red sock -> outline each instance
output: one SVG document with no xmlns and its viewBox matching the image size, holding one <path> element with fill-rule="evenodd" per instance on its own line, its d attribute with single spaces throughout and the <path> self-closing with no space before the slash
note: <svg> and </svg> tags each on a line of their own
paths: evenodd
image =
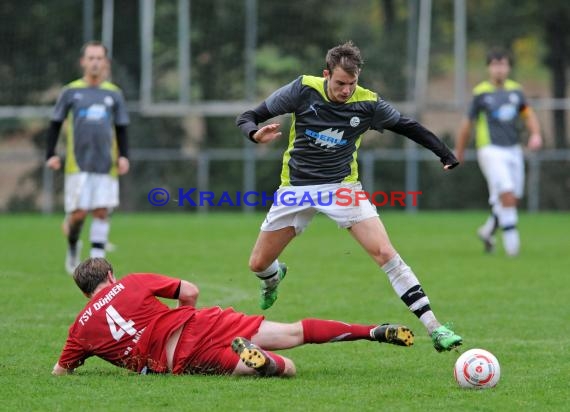
<svg viewBox="0 0 570 412">
<path fill-rule="evenodd" d="M 259 374 L 263 376 L 280 376 L 284 374 L 285 368 L 285 360 L 280 356 L 272 352 L 265 350 L 264 353 L 270 357 L 274 362 L 271 362 L 269 365 L 265 366 L 260 370 L 258 370 Z"/>
<path fill-rule="evenodd" d="M 305 319 L 301 321 L 303 326 L 304 343 L 313 343 L 317 344 L 330 342 L 362 340 L 372 340 L 370 336 L 370 332 L 376 325 L 370 325 L 350 324 L 338 321 L 331 320 L 311 319 Z"/>
</svg>

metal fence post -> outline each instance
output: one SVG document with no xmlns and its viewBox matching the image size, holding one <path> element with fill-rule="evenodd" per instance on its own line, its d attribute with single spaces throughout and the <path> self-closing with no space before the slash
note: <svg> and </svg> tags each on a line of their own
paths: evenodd
<svg viewBox="0 0 570 412">
<path fill-rule="evenodd" d="M 528 195 L 527 204 L 527 209 L 529 213 L 538 212 L 540 208 L 540 175 L 541 161 L 539 156 L 535 153 L 530 153 L 527 158 L 528 160 L 528 168 L 527 191 Z"/>
<path fill-rule="evenodd" d="M 198 157 L 198 163 L 197 180 L 198 192 L 208 191 L 209 187 L 210 163 L 210 156 L 208 151 L 202 151 Z M 198 213 L 208 213 L 209 210 L 207 202 L 203 205 L 198 205 Z"/>
<path fill-rule="evenodd" d="M 48 167 L 44 166 L 42 170 L 42 200 L 41 202 L 42 214 L 52 214 L 54 209 L 54 172 Z"/>
</svg>

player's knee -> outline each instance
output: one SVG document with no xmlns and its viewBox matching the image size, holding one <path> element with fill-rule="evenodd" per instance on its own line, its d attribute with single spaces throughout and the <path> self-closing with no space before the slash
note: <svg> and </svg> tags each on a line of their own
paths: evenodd
<svg viewBox="0 0 570 412">
<path fill-rule="evenodd" d="M 70 216 L 70 223 L 72 224 L 78 222 L 83 221 L 86 219 L 88 212 L 85 210 L 77 210 L 73 212 L 72 212 Z"/>
<path fill-rule="evenodd" d="M 93 217 L 104 220 L 107 219 L 108 214 L 108 210 L 105 208 L 99 208 L 92 211 L 92 213 Z"/>
<path fill-rule="evenodd" d="M 372 250 L 370 254 L 375 261 L 381 266 L 385 264 L 391 260 L 398 252 L 393 248 L 391 244 L 382 246 L 378 245 L 378 247 Z"/>
<path fill-rule="evenodd" d="M 516 207 L 517 203 L 517 199 L 513 192 L 505 192 L 500 195 L 501 205 L 504 207 Z"/>
<path fill-rule="evenodd" d="M 252 255 L 249 260 L 249 269 L 253 272 L 257 273 L 262 272 L 268 267 L 271 262 L 268 263 L 263 259 L 256 255 Z"/>
</svg>

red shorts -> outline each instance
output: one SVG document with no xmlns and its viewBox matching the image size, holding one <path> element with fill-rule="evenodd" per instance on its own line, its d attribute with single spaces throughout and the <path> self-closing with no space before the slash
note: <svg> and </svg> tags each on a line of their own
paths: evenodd
<svg viewBox="0 0 570 412">
<path fill-rule="evenodd" d="M 172 374 L 232 374 L 240 358 L 231 350 L 231 343 L 234 338 L 239 336 L 249 339 L 256 334 L 265 317 L 259 315 L 249 316 L 235 311 L 231 308 L 222 310 L 219 306 L 198 310 L 192 318 L 185 324 L 174 353 Z"/>
</svg>

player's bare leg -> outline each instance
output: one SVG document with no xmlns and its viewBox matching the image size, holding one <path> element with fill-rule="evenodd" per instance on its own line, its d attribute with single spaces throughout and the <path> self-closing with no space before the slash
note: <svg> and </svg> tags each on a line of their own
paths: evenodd
<svg viewBox="0 0 570 412">
<path fill-rule="evenodd" d="M 348 229 L 351 234 L 361 245 L 365 250 L 376 262 L 380 266 L 382 266 L 391 260 L 397 253 L 391 243 L 386 230 L 380 219 L 376 217 L 373 217 L 357 223 Z"/>
<path fill-rule="evenodd" d="M 64 236 L 65 237 L 67 238 L 69 234 L 69 214 L 65 214 L 64 218 L 61 225 L 61 229 Z"/>
<path fill-rule="evenodd" d="M 436 351 L 449 350 L 461 344 L 462 338 L 454 333 L 450 328 L 441 324 L 437 319 L 431 309 L 429 300 L 413 271 L 401 258 L 390 242 L 386 229 L 379 218 L 373 217 L 355 224 L 349 230 L 352 235 L 383 270 L 386 274 L 395 292 L 408 307 L 420 320 L 426 328 L 428 333 L 432 338 Z"/>
<path fill-rule="evenodd" d="M 263 320 L 256 334 L 251 338 L 251 342 L 263 349 L 270 350 L 279 350 L 292 348 L 306 344 L 318 344 L 364 340 L 386 343 L 402 346 L 413 346 L 414 334 L 406 326 L 393 324 L 371 325 L 357 324 L 334 320 L 309 318 L 293 323 L 282 323 Z"/>
<path fill-rule="evenodd" d="M 93 219 L 90 230 L 90 242 L 91 244 L 90 257 L 105 257 L 105 247 L 108 240 L 110 225 L 108 218 L 108 208 L 97 208 L 92 211 Z"/>
<path fill-rule="evenodd" d="M 318 344 L 362 340 L 376 341 L 401 346 L 412 346 L 414 342 L 414 334 L 407 326 L 393 324 L 371 325 L 352 324 L 340 321 L 308 318 L 294 323 L 282 323 L 263 320 L 256 334 L 250 339 L 236 337 L 232 343 L 232 350 L 239 356 L 242 363 L 237 366 L 233 374 L 251 374 L 255 373 L 262 376 L 294 376 L 294 366 L 291 361 L 268 351 L 287 349 L 311 343 Z"/>
<path fill-rule="evenodd" d="M 279 263 L 277 259 L 282 252 L 296 234 L 294 227 L 287 227 L 273 231 L 261 231 L 253 248 L 249 261 L 249 267 L 261 281 L 260 298 L 260 306 L 263 310 L 271 307 L 277 298 L 277 288 L 279 283 L 286 276 L 287 268 L 285 264 Z"/>
</svg>

